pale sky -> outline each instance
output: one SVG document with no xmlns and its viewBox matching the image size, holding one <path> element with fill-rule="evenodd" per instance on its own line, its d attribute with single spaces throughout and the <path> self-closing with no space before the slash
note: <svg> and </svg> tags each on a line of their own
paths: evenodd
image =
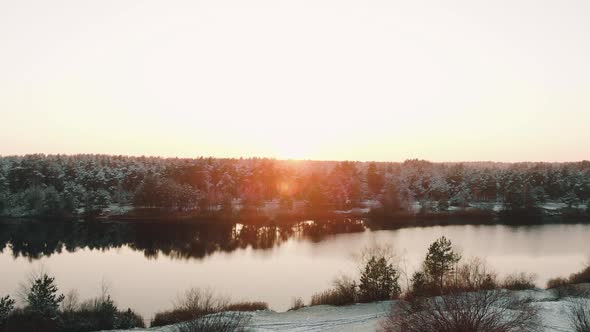
<svg viewBox="0 0 590 332">
<path fill-rule="evenodd" d="M 410 157 L 438 161 L 492 160 L 501 161 L 568 161 L 590 159 L 590 1 L 544 0 L 445 1 L 291 0 L 132 1 L 128 0 L 0 0 L 0 155 L 35 153 L 99 153 L 133 155 L 303 158 L 308 159 L 400 161 Z"/>
</svg>

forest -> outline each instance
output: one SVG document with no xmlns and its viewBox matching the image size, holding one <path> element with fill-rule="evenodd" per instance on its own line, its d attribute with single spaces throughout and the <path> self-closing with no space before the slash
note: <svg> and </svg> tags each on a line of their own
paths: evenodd
<svg viewBox="0 0 590 332">
<path fill-rule="evenodd" d="M 137 157 L 102 155 L 34 155 L 0 157 L 0 216 L 9 217 L 77 218 L 92 219 L 114 216 L 160 214 L 174 216 L 229 217 L 262 216 L 276 218 L 283 216 L 313 217 L 335 213 L 359 213 L 363 215 L 386 218 L 425 214 L 444 214 L 463 211 L 478 211 L 513 214 L 570 214 L 587 217 L 589 212 L 590 186 L 590 161 L 559 163 L 514 163 L 478 162 L 437 163 L 415 159 L 402 162 L 302 161 L 255 158 L 246 159 Z"/>
</svg>

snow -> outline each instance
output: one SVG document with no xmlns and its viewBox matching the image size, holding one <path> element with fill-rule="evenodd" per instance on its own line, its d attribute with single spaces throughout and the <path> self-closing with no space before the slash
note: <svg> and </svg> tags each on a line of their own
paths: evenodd
<svg viewBox="0 0 590 332">
<path fill-rule="evenodd" d="M 565 203 L 559 202 L 546 202 L 541 205 L 541 207 L 547 210 L 558 210 L 566 207 L 567 206 Z"/>
<path fill-rule="evenodd" d="M 250 332 L 258 332 L 281 331 L 287 332 L 318 331 L 376 331 L 382 319 L 386 316 L 393 301 L 385 301 L 365 304 L 358 304 L 339 307 L 323 305 L 303 308 L 298 310 L 285 312 L 263 311 L 248 313 L 251 317 L 250 323 L 245 331 Z M 558 299 L 552 291 L 542 290 L 529 290 L 525 291 L 514 292 L 516 296 L 529 298 L 534 307 L 539 310 L 539 317 L 543 332 L 560 332 L 571 331 L 568 315 L 568 309 L 571 299 Z M 147 329 L 137 329 L 132 331 L 141 332 L 172 332 L 176 330 L 172 326 Z"/>
<path fill-rule="evenodd" d="M 381 319 L 387 315 L 391 303 L 387 301 L 381 302 L 338 307 L 324 305 L 304 308 L 298 310 L 282 313 L 278 313 L 270 311 L 266 311 L 253 314 L 248 331 L 255 332 L 278 331 L 289 331 L 293 332 L 306 331 L 367 331 L 376 330 Z"/>
</svg>

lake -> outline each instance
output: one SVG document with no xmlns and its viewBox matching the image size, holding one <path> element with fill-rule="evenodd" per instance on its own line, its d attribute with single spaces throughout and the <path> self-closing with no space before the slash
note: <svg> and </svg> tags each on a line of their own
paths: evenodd
<svg viewBox="0 0 590 332">
<path fill-rule="evenodd" d="M 343 273 L 356 276 L 358 272 L 356 256 L 365 248 L 380 245 L 393 246 L 400 262 L 410 274 L 422 261 L 429 244 L 442 235 L 448 236 L 465 257 L 477 256 L 484 259 L 500 276 L 519 271 L 536 273 L 538 286 L 544 286 L 548 278 L 568 275 L 582 268 L 590 253 L 590 224 L 551 224 L 523 226 L 489 225 L 459 225 L 405 228 L 393 230 L 371 230 L 360 221 L 320 224 L 305 222 L 296 226 L 272 227 L 208 224 L 201 225 L 149 223 L 59 223 L 28 221 L 2 221 L 0 227 L 0 295 L 10 294 L 16 296 L 20 285 L 32 271 L 43 269 L 55 277 L 61 292 L 77 289 L 82 300 L 96 296 L 103 281 L 107 283 L 116 302 L 122 308 L 131 307 L 149 319 L 156 311 L 170 309 L 173 301 L 179 293 L 191 287 L 210 288 L 235 300 L 267 301 L 272 309 L 282 311 L 288 309 L 294 297 L 302 297 L 307 304 L 313 293 L 329 288 L 334 278 Z"/>
</svg>

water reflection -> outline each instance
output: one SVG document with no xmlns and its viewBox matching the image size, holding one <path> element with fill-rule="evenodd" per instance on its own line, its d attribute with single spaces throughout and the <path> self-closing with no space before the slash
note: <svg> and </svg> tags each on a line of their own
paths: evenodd
<svg viewBox="0 0 590 332">
<path fill-rule="evenodd" d="M 160 255 L 178 259 L 203 258 L 216 252 L 228 252 L 249 247 L 256 249 L 268 249 L 278 246 L 291 238 L 300 239 L 308 239 L 317 243 L 329 235 L 365 231 L 363 220 L 347 219 L 335 221 L 306 221 L 290 225 L 250 225 L 219 223 L 190 224 L 186 223 L 75 223 L 45 222 L 28 220 L 22 221 L 0 222 L 0 248 L 2 252 L 9 247 L 14 258 L 23 257 L 34 260 L 60 253 L 64 251 L 71 252 L 84 248 L 95 250 L 107 250 L 126 246 L 142 253 L 148 258 L 156 258 Z"/>
<path fill-rule="evenodd" d="M 148 318 L 156 311 L 167 309 L 178 292 L 191 287 L 210 287 L 237 300 L 260 300 L 268 302 L 273 310 L 287 310 L 294 296 L 308 301 L 313 293 L 330 287 L 334 277 L 342 273 L 358 277 L 358 266 L 353 257 L 370 245 L 391 245 L 410 275 L 420 266 L 429 244 L 442 235 L 449 237 L 465 257 L 476 256 L 484 259 L 500 276 L 519 271 L 534 273 L 538 276 L 537 285 L 544 286 L 547 279 L 567 275 L 581 269 L 589 254 L 590 224 L 555 224 L 515 227 L 503 225 L 461 225 L 403 228 L 392 230 L 378 230 L 374 224 L 357 220 L 306 222 L 286 226 L 236 225 L 215 223 L 207 224 L 110 223 L 106 224 L 27 222 L 0 222 L 0 269 L 2 273 L 0 294 L 16 294 L 19 285 L 33 269 L 43 266 L 55 277 L 61 290 L 77 289 L 83 299 L 95 296 L 102 279 L 113 282 L 113 296 L 122 307 L 132 307 Z"/>
</svg>

